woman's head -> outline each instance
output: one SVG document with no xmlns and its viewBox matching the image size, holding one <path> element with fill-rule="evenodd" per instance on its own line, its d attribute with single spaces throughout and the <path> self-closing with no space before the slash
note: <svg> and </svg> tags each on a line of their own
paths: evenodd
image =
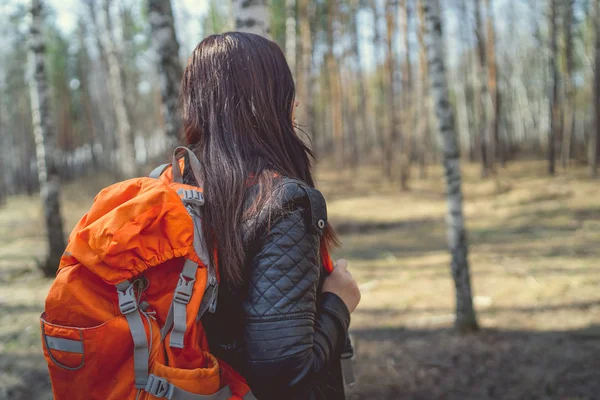
<svg viewBox="0 0 600 400">
<path fill-rule="evenodd" d="M 186 142 L 205 159 L 216 152 L 223 152 L 224 156 L 240 163 L 240 167 L 252 173 L 260 173 L 263 169 L 272 168 L 285 175 L 308 178 L 309 160 L 310 151 L 295 133 L 291 116 L 294 104 L 295 90 L 293 78 L 281 49 L 273 42 L 258 35 L 238 32 L 206 37 L 195 49 L 189 61 L 183 77 L 182 90 Z"/>
<path fill-rule="evenodd" d="M 313 182 L 310 169 L 311 151 L 296 134 L 292 119 L 295 97 L 295 88 L 292 75 L 281 49 L 273 42 L 255 34 L 231 32 L 205 38 L 195 49 L 184 72 L 181 91 L 185 138 L 189 147 L 198 155 L 203 171 L 203 185 L 207 200 L 204 211 L 205 233 L 210 249 L 217 244 L 220 269 L 226 281 L 233 285 L 241 283 L 244 252 L 240 229 L 243 222 L 261 209 L 272 189 L 274 174 L 300 179 L 312 186 Z M 243 212 L 245 197 L 249 182 L 259 184 L 260 192 L 253 206 Z"/>
</svg>

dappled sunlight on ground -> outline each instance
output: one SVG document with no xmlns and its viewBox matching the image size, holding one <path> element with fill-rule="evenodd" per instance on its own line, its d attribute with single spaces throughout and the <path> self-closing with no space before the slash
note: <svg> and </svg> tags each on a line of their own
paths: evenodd
<svg viewBox="0 0 600 400">
<path fill-rule="evenodd" d="M 363 294 L 362 303 L 352 317 L 352 331 L 357 351 L 356 369 L 359 381 L 349 398 L 358 399 L 594 399 L 600 392 L 600 197 L 600 183 L 586 180 L 584 168 L 546 178 L 544 162 L 529 161 L 512 164 L 495 179 L 480 181 L 478 165 L 464 167 L 465 210 L 470 246 L 470 259 L 476 307 L 482 331 L 474 335 L 458 336 L 452 332 L 454 297 L 446 241 L 444 184 L 441 168 L 431 168 L 428 180 L 412 179 L 410 191 L 405 193 L 382 179 L 377 168 L 364 168 L 354 172 L 338 172 L 325 166 L 319 167 L 318 183 L 328 200 L 330 220 L 340 233 L 343 246 L 334 256 L 349 258 L 352 273 L 359 280 Z M 36 270 L 36 261 L 45 254 L 38 198 L 12 198 L 0 215 L 0 399 L 51 399 L 40 347 L 37 318 L 50 283 Z M 63 196 L 69 230 L 86 210 L 101 183 L 69 185 Z"/>
<path fill-rule="evenodd" d="M 549 398 L 589 399 L 597 398 L 600 388 L 600 262 L 600 184 L 585 178 L 585 172 L 578 169 L 551 179 L 544 176 L 545 163 L 532 161 L 514 164 L 501 171 L 498 178 L 481 182 L 477 165 L 464 168 L 465 211 L 470 245 L 470 258 L 475 304 L 483 332 L 463 338 L 452 333 L 454 295 L 446 247 L 444 183 L 441 169 L 432 169 L 429 180 L 413 180 L 410 192 L 401 193 L 385 184 L 374 169 L 346 175 L 344 183 L 328 170 L 320 174 L 321 187 L 329 197 L 330 219 L 342 235 L 343 247 L 335 255 L 350 258 L 352 272 L 361 282 L 363 301 L 353 316 L 352 328 L 358 350 L 357 360 L 359 383 L 352 398 L 468 399 Z"/>
</svg>

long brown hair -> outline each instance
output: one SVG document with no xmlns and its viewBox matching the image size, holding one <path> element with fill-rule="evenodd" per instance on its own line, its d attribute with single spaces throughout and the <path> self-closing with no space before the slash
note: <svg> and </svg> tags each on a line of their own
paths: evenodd
<svg viewBox="0 0 600 400">
<path fill-rule="evenodd" d="M 272 190 L 275 174 L 302 180 L 310 186 L 314 186 L 311 170 L 312 151 L 296 134 L 292 118 L 295 96 L 295 88 L 292 75 L 283 53 L 277 44 L 258 35 L 238 32 L 208 36 L 195 48 L 184 73 L 181 90 L 185 138 L 189 147 L 198 155 L 203 171 L 203 188 L 206 198 L 203 215 L 205 236 L 209 248 L 216 248 L 221 277 L 231 286 L 236 286 L 243 282 L 244 250 L 241 231 L 242 223 L 257 216 Z M 243 212 L 249 182 L 259 185 L 259 194 L 254 206 Z M 327 241 L 333 243 L 336 237 L 328 227 L 324 235 Z"/>
</svg>

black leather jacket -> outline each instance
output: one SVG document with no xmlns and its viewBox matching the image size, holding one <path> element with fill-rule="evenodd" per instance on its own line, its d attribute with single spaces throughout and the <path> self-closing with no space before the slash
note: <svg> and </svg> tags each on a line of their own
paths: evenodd
<svg viewBox="0 0 600 400">
<path fill-rule="evenodd" d="M 340 363 L 340 354 L 344 345 L 350 320 L 348 309 L 339 297 L 331 293 L 320 293 L 324 275 L 319 252 L 323 224 L 326 220 L 326 204 L 320 192 L 294 180 L 283 178 L 276 184 L 274 195 L 278 200 L 269 212 L 261 212 L 258 220 L 248 222 L 244 230 L 244 241 L 247 249 L 246 265 L 247 283 L 239 290 L 232 290 L 223 282 L 220 289 L 216 315 L 205 315 L 203 320 L 212 352 L 233 367 L 247 379 L 255 396 L 260 400 L 269 399 L 345 399 Z"/>
</svg>

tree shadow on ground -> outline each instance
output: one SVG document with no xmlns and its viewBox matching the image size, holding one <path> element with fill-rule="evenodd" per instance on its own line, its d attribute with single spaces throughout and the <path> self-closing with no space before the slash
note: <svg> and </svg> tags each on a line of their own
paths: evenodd
<svg viewBox="0 0 600 400">
<path fill-rule="evenodd" d="M 589 237 L 579 237 L 576 243 L 562 240 L 574 238 L 582 228 L 583 223 L 600 220 L 600 208 L 587 208 L 578 210 L 563 209 L 511 215 L 491 227 L 467 226 L 469 243 L 475 248 L 479 245 L 493 247 L 495 252 L 524 257 L 557 257 L 568 254 L 578 257 L 595 257 L 600 255 L 600 248 L 596 245 L 597 233 L 595 229 L 591 229 Z M 352 243 L 344 248 L 344 255 L 351 259 L 369 261 L 392 255 L 397 258 L 414 257 L 430 253 L 447 251 L 446 227 L 443 218 L 425 218 L 421 219 L 381 222 L 347 219 L 332 222 L 337 232 L 345 236 L 345 241 Z M 561 224 L 555 221 L 570 221 Z"/>
<path fill-rule="evenodd" d="M 569 303 L 551 304 L 528 306 L 491 306 L 487 308 L 477 310 L 478 315 L 482 316 L 501 313 L 536 313 L 551 312 L 575 310 L 580 311 L 586 311 L 595 307 L 600 307 L 600 299 L 597 300 L 573 302 Z M 452 314 L 454 310 L 442 307 L 424 307 L 416 308 L 405 308 L 407 309 L 389 308 L 365 309 L 357 308 L 355 312 L 358 315 L 363 315 L 373 317 L 377 319 L 400 316 L 435 314 Z M 600 331 L 599 335 L 598 339 L 600 339 Z"/>
<path fill-rule="evenodd" d="M 365 328 L 352 330 L 357 353 L 355 363 L 358 383 L 350 395 L 349 399 L 440 399 L 455 400 L 520 399 L 597 399 L 600 392 L 600 325 L 574 331 L 517 331 L 483 330 L 475 334 L 461 336 L 448 329 Z"/>
<path fill-rule="evenodd" d="M 572 331 L 523 331 L 483 330 L 475 334 L 463 336 L 455 334 L 451 328 L 433 329 L 409 329 L 401 327 L 383 328 L 364 328 L 352 330 L 356 351 L 355 367 L 358 383 L 348 394 L 349 399 L 475 400 L 502 399 L 571 399 L 586 400 L 597 399 L 600 388 L 600 326 L 592 326 Z M 45 364 L 40 353 L 0 353 L 0 368 L 4 373 L 21 378 L 19 383 L 6 386 L 0 385 L 0 400 L 50 400 L 52 396 Z"/>
</svg>

